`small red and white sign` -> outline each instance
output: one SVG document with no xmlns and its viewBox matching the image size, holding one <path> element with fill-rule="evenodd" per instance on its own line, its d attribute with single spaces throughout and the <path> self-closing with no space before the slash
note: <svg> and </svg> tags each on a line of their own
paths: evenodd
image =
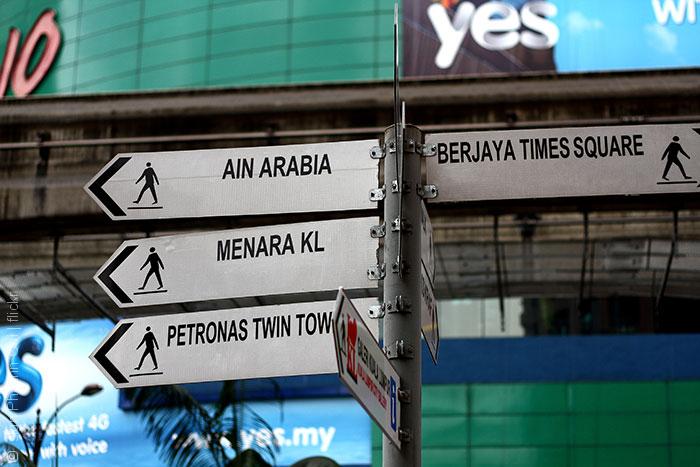
<svg viewBox="0 0 700 467">
<path fill-rule="evenodd" d="M 398 374 L 378 344 L 357 310 L 341 288 L 338 293 L 335 306 L 333 327 L 339 375 L 341 380 L 389 439 L 398 446 L 402 446 L 399 438 L 400 416 L 400 403 L 398 397 L 400 382 Z"/>
</svg>

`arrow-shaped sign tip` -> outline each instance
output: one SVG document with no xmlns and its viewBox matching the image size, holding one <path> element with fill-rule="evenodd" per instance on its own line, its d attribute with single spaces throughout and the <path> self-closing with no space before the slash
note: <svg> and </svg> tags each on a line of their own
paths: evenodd
<svg viewBox="0 0 700 467">
<path fill-rule="evenodd" d="M 125 212 L 103 188 L 104 184 L 112 178 L 132 157 L 117 157 L 115 161 L 106 168 L 95 180 L 90 182 L 85 186 L 85 190 L 93 195 L 96 200 L 99 201 L 110 214 L 115 217 L 121 217 L 126 216 Z"/>
<path fill-rule="evenodd" d="M 134 323 L 120 323 L 110 336 L 102 343 L 100 345 L 90 357 L 97 365 L 101 369 L 108 375 L 115 385 L 119 385 L 128 383 L 127 379 L 114 365 L 111 360 L 107 357 L 107 353 L 112 349 L 133 324 Z"/>
<path fill-rule="evenodd" d="M 95 280 L 96 280 L 113 294 L 114 297 L 122 304 L 130 304 L 134 302 L 112 278 L 111 275 L 127 258 L 138 247 L 135 245 L 129 245 L 124 248 L 104 269 L 95 276 Z"/>
</svg>

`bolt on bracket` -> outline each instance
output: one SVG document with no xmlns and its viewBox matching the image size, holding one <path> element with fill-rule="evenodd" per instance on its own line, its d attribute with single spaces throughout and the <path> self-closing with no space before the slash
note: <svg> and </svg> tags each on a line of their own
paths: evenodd
<svg viewBox="0 0 700 467">
<path fill-rule="evenodd" d="M 391 189 L 392 193 L 399 193 L 399 185 L 398 180 L 392 180 L 391 185 Z M 405 193 L 410 192 L 410 184 L 404 181 L 403 184 L 401 192 Z"/>
<path fill-rule="evenodd" d="M 385 237 L 386 231 L 385 223 L 382 223 L 377 225 L 373 225 L 370 229 L 370 234 L 371 238 L 381 238 Z"/>
<path fill-rule="evenodd" d="M 424 144 L 422 150 L 421 155 L 424 157 L 433 157 L 437 155 L 437 145 L 435 144 Z"/>
<path fill-rule="evenodd" d="M 410 359 L 414 358 L 414 350 L 411 345 L 406 343 L 402 340 L 398 340 L 391 344 L 385 347 L 385 353 L 388 359 Z"/>
<path fill-rule="evenodd" d="M 383 305 L 387 313 L 410 313 L 411 309 L 411 305 L 409 301 L 400 295 L 395 297 L 393 302 L 386 303 Z"/>
<path fill-rule="evenodd" d="M 370 157 L 373 159 L 382 159 L 385 157 L 385 153 L 382 147 L 378 146 L 375 146 L 370 149 Z"/>
<path fill-rule="evenodd" d="M 407 273 L 409 269 L 408 265 L 405 261 L 396 259 L 398 260 L 392 264 L 392 273 L 398 274 L 400 272 L 399 271 L 403 274 Z"/>
<path fill-rule="evenodd" d="M 397 392 L 398 398 L 400 402 L 405 403 L 411 403 L 411 390 L 409 389 L 405 389 L 399 388 Z"/>
<path fill-rule="evenodd" d="M 417 144 L 415 140 L 411 139 L 407 139 L 406 141 L 405 139 L 404 150 L 407 152 L 411 153 L 416 152 L 420 152 L 422 149 L 420 144 Z"/>
<path fill-rule="evenodd" d="M 417 185 L 417 195 L 423 199 L 435 199 L 438 195 L 438 189 L 436 185 Z"/>
<path fill-rule="evenodd" d="M 374 189 L 370 190 L 369 194 L 369 198 L 371 202 L 376 202 L 384 200 L 386 195 L 386 191 L 384 187 Z"/>
<path fill-rule="evenodd" d="M 384 264 L 380 264 L 373 266 L 369 267 L 367 271 L 367 275 L 369 280 L 380 280 L 384 278 L 386 273 L 385 266 Z"/>
<path fill-rule="evenodd" d="M 398 432 L 399 440 L 403 443 L 407 443 L 411 442 L 413 437 L 412 434 L 411 430 L 407 428 L 399 428 Z"/>
<path fill-rule="evenodd" d="M 369 307 L 368 310 L 368 315 L 370 319 L 379 319 L 384 317 L 385 315 L 385 308 L 384 304 L 380 304 L 382 305 L 374 305 Z"/>
<path fill-rule="evenodd" d="M 404 219 L 397 218 L 392 221 L 391 226 L 391 231 L 394 232 L 405 232 L 410 233 L 412 229 L 410 223 L 409 223 Z"/>
</svg>

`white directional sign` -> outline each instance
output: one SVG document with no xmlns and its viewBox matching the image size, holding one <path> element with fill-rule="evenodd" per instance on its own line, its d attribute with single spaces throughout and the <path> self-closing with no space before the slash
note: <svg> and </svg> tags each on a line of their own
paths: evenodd
<svg viewBox="0 0 700 467">
<path fill-rule="evenodd" d="M 400 419 L 400 402 L 398 396 L 398 390 L 400 386 L 400 379 L 397 373 L 375 340 L 358 311 L 341 289 L 336 300 L 334 323 L 335 350 L 337 361 L 337 367 L 341 381 L 346 385 L 356 399 L 384 432 L 397 446 L 401 446 L 399 437 Z"/>
<path fill-rule="evenodd" d="M 370 227 L 378 223 L 378 218 L 370 217 L 260 227 L 204 233 L 167 236 L 125 241 L 95 275 L 95 279 L 119 307 L 129 307 L 204 300 L 333 290 L 342 285 L 349 289 L 376 288 L 376 283 L 367 278 L 367 266 L 376 263 L 377 240 L 370 237 Z"/>
<path fill-rule="evenodd" d="M 166 152 L 117 154 L 85 187 L 87 192 L 113 220 L 245 215 L 363 209 L 375 207 L 368 197 L 369 191 L 377 187 L 378 163 L 369 157 L 369 150 L 378 143 L 374 140 L 263 147 Z"/>
<path fill-rule="evenodd" d="M 439 338 L 438 311 L 437 302 L 434 295 L 434 288 L 424 264 L 421 264 L 421 284 L 420 288 L 421 296 L 421 330 L 431 355 L 433 361 L 436 365 L 438 360 Z"/>
<path fill-rule="evenodd" d="M 426 136 L 426 143 L 437 145 L 437 157 L 428 158 L 428 183 L 439 186 L 440 195 L 434 202 L 443 202 L 620 195 L 680 193 L 700 193 L 700 124 L 671 124 L 574 128 L 433 134 Z"/>
<path fill-rule="evenodd" d="M 226 380 L 333 373 L 337 372 L 332 331 L 334 301 L 318 302 L 163 315 L 121 320 L 90 357 L 116 388 Z M 362 311 L 376 303 L 377 299 L 356 299 Z M 376 324 L 372 334 L 377 335 Z"/>
</svg>

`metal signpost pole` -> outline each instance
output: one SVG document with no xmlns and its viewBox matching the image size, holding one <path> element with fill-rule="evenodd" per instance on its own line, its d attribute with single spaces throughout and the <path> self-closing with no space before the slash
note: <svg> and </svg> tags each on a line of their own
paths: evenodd
<svg viewBox="0 0 700 467">
<path fill-rule="evenodd" d="M 385 436 L 383 440 L 383 467 L 416 467 L 421 465 L 421 360 L 420 283 L 421 277 L 420 242 L 422 189 L 421 180 L 421 154 L 423 149 L 423 135 L 418 128 L 409 125 L 403 129 L 399 125 L 386 128 L 384 139 L 385 143 L 384 184 L 386 195 L 384 202 L 384 220 L 385 224 L 384 253 L 385 276 L 384 281 L 384 344 L 386 353 L 400 377 L 401 422 L 400 435 L 403 444 L 398 447 Z"/>
</svg>

